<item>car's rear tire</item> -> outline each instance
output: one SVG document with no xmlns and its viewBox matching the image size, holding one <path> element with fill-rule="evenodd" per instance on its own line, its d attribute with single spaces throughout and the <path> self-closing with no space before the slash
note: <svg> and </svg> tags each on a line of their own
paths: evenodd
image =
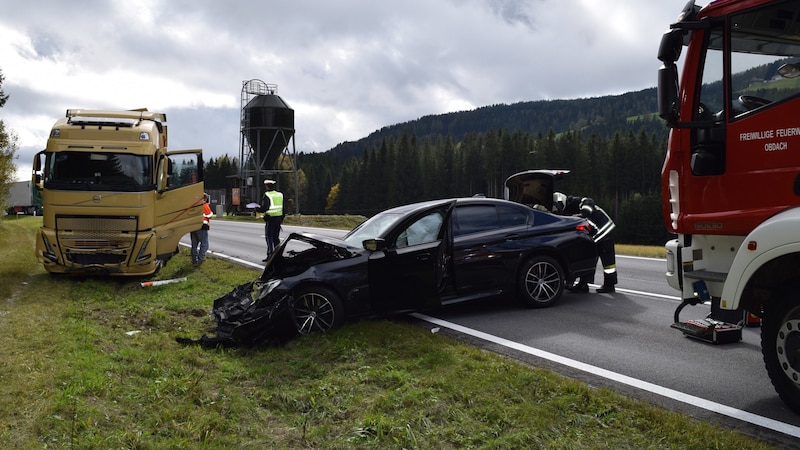
<svg viewBox="0 0 800 450">
<path fill-rule="evenodd" d="M 763 357 L 768 374 L 773 385 L 780 398 L 795 412 L 800 413 L 800 305 L 796 304 L 797 297 L 791 293 L 783 296 L 780 302 L 771 305 L 767 308 L 763 319 L 761 344 Z"/>
<path fill-rule="evenodd" d="M 521 268 L 518 281 L 518 296 L 528 307 L 541 308 L 549 306 L 556 302 L 562 295 L 565 284 L 564 272 L 560 264 L 553 258 L 545 255 L 537 255 L 526 261 Z"/>
<path fill-rule="evenodd" d="M 298 290 L 291 305 L 291 309 L 297 330 L 300 334 L 323 333 L 333 330 L 341 326 L 345 320 L 345 314 L 343 305 L 337 294 L 324 286 L 311 286 Z"/>
</svg>

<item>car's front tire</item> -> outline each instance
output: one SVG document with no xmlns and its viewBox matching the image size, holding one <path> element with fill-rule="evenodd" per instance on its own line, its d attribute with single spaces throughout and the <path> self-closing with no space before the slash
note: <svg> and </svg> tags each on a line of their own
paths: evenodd
<svg viewBox="0 0 800 450">
<path fill-rule="evenodd" d="M 518 293 L 521 300 L 530 307 L 541 308 L 549 306 L 556 302 L 562 295 L 565 283 L 564 271 L 559 263 L 554 259 L 545 255 L 539 255 L 531 258 L 525 262 L 521 268 L 518 281 Z"/>
<path fill-rule="evenodd" d="M 343 304 L 336 293 L 324 286 L 314 286 L 312 287 L 302 288 L 296 292 L 291 308 L 297 331 L 301 334 L 324 333 L 342 326 L 345 320 Z"/>
</svg>

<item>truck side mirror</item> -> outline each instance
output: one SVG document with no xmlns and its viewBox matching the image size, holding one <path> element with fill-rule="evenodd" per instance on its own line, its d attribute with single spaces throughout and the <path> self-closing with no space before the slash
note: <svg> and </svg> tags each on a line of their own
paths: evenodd
<svg viewBox="0 0 800 450">
<path fill-rule="evenodd" d="M 41 151 L 34 156 L 32 167 L 32 183 L 34 187 L 38 190 L 43 190 L 42 167 L 42 159 L 45 155 L 45 151 Z"/>
<path fill-rule="evenodd" d="M 165 192 L 167 188 L 167 184 L 169 175 L 169 170 L 171 166 L 169 158 L 164 155 L 160 156 L 157 164 L 156 173 L 156 190 L 159 194 Z"/>
<path fill-rule="evenodd" d="M 682 50 L 684 31 L 680 29 L 673 29 L 665 33 L 664 33 L 660 42 L 658 53 L 658 59 L 664 63 L 667 64 L 675 63 L 679 58 Z"/>
<path fill-rule="evenodd" d="M 673 63 L 665 63 L 658 69 L 658 112 L 660 117 L 666 121 L 668 126 L 672 127 L 677 120 L 679 115 L 678 106 L 678 81 L 677 66 Z"/>
</svg>

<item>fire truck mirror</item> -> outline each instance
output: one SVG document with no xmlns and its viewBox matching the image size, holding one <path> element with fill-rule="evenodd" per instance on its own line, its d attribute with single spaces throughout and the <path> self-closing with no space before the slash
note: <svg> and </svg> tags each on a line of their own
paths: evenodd
<svg viewBox="0 0 800 450">
<path fill-rule="evenodd" d="M 668 65 L 674 63 L 679 59 L 682 50 L 684 30 L 679 29 L 673 29 L 663 34 L 658 53 L 658 59 Z"/>
<path fill-rule="evenodd" d="M 658 106 L 659 116 L 666 121 L 669 127 L 678 119 L 678 77 L 677 66 L 673 63 L 665 63 L 658 71 Z"/>
<path fill-rule="evenodd" d="M 800 76 L 800 68 L 797 64 L 791 63 L 793 64 L 784 64 L 778 68 L 777 73 L 784 78 L 795 78 Z"/>
</svg>

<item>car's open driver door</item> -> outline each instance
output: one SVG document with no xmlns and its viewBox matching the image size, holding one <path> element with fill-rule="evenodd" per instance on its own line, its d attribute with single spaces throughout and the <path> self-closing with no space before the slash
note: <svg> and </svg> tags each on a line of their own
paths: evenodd
<svg viewBox="0 0 800 450">
<path fill-rule="evenodd" d="M 450 221 L 455 200 L 439 204 L 418 213 L 404 221 L 386 241 L 386 248 L 371 255 L 368 264 L 370 294 L 373 309 L 377 312 L 402 311 L 418 310 L 436 307 L 441 304 L 440 290 L 445 284 L 450 269 L 452 241 Z"/>
</svg>

